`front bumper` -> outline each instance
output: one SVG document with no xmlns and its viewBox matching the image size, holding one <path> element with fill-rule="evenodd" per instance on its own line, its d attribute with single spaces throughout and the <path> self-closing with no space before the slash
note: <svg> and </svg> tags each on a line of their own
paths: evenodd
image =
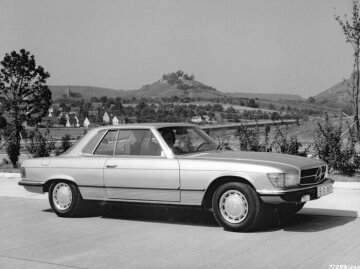
<svg viewBox="0 0 360 269">
<path fill-rule="evenodd" d="M 320 186 L 325 186 L 330 184 L 333 185 L 334 181 L 328 178 L 319 184 L 314 185 L 301 188 L 292 189 L 286 190 L 272 190 L 270 191 L 266 190 L 258 191 L 259 194 L 263 202 L 272 204 L 293 203 L 298 203 L 302 202 L 303 197 L 307 195 L 309 196 L 310 200 L 314 200 L 319 198 L 317 194 L 317 188 Z"/>
</svg>

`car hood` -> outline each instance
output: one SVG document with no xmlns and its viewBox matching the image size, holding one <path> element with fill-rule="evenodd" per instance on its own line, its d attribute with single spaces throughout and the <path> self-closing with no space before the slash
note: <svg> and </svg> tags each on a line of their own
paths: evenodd
<svg viewBox="0 0 360 269">
<path fill-rule="evenodd" d="M 277 166 L 276 164 L 292 166 L 301 169 L 319 166 L 326 165 L 324 162 L 319 160 L 303 157 L 285 154 L 274 153 L 260 152 L 231 151 L 218 151 L 214 152 L 205 152 L 179 157 L 182 158 L 209 159 L 222 161 L 229 160 L 257 164 L 262 165 L 273 166 L 271 165 Z"/>
</svg>

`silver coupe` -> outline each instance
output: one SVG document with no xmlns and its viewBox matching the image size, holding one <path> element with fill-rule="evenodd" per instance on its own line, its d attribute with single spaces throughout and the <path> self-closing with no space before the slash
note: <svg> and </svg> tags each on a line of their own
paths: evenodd
<svg viewBox="0 0 360 269">
<path fill-rule="evenodd" d="M 203 131 L 194 125 L 174 123 L 148 123 L 101 127 L 92 129 L 65 153 L 57 157 L 37 158 L 24 161 L 21 167 L 21 185 L 31 192 L 41 193 L 48 192 L 49 202 L 54 212 L 60 217 L 71 217 L 79 214 L 87 200 L 145 203 L 152 203 L 160 206 L 171 205 L 201 207 L 212 211 L 218 223 L 228 230 L 235 231 L 251 231 L 259 225 L 270 208 L 289 213 L 297 213 L 307 201 L 313 200 L 333 192 L 333 181 L 328 176 L 328 167 L 323 161 L 283 154 L 233 151 L 220 149 L 217 143 Z"/>
</svg>

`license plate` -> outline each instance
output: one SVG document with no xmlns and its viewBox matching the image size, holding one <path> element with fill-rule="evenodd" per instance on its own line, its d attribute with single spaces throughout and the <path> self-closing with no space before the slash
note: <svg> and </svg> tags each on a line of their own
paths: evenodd
<svg viewBox="0 0 360 269">
<path fill-rule="evenodd" d="M 333 192 L 333 185 L 331 184 L 328 185 L 320 186 L 317 187 L 317 197 L 319 197 L 329 194 Z"/>
</svg>

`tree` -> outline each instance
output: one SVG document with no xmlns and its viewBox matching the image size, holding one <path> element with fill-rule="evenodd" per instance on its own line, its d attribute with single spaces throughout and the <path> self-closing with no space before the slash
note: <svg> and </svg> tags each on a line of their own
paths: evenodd
<svg viewBox="0 0 360 269">
<path fill-rule="evenodd" d="M 0 116 L 0 129 L 2 129 L 6 128 L 7 124 L 7 122 L 5 118 L 1 115 Z"/>
<path fill-rule="evenodd" d="M 346 14 L 343 19 L 337 14 L 334 16 L 336 21 L 339 23 L 345 36 L 346 43 L 350 43 L 352 45 L 354 52 L 354 62 L 352 76 L 352 95 L 354 106 L 354 121 L 358 137 L 360 133 L 360 127 L 358 115 L 359 111 L 358 112 L 359 94 L 359 84 L 360 80 L 359 73 L 359 60 L 360 38 L 360 7 L 359 0 L 352 0 L 352 16 L 350 20 L 348 20 Z"/>
<path fill-rule="evenodd" d="M 316 102 L 314 101 L 316 101 L 314 97 L 309 97 L 307 100 L 307 102 L 312 103 L 312 104 Z"/>
<path fill-rule="evenodd" d="M 46 84 L 46 79 L 50 77 L 49 73 L 45 71 L 43 67 L 36 65 L 35 58 L 29 51 L 22 49 L 18 52 L 14 51 L 9 54 L 7 53 L 1 62 L 0 79 L 0 99 L 13 122 L 14 134 L 10 142 L 9 146 L 8 155 L 11 151 L 13 155 L 11 159 L 13 166 L 17 165 L 18 158 L 20 154 L 20 133 L 24 122 L 36 123 L 40 122 L 42 117 L 45 116 L 51 104 L 51 92 Z"/>
<path fill-rule="evenodd" d="M 250 99 L 247 104 L 248 107 L 254 108 L 258 108 L 259 106 L 258 102 L 257 104 L 256 101 L 254 99 Z"/>
<path fill-rule="evenodd" d="M 99 101 L 100 99 L 100 103 L 101 102 L 104 104 L 106 104 L 108 99 L 107 96 L 104 96 L 100 97 Z"/>
</svg>

